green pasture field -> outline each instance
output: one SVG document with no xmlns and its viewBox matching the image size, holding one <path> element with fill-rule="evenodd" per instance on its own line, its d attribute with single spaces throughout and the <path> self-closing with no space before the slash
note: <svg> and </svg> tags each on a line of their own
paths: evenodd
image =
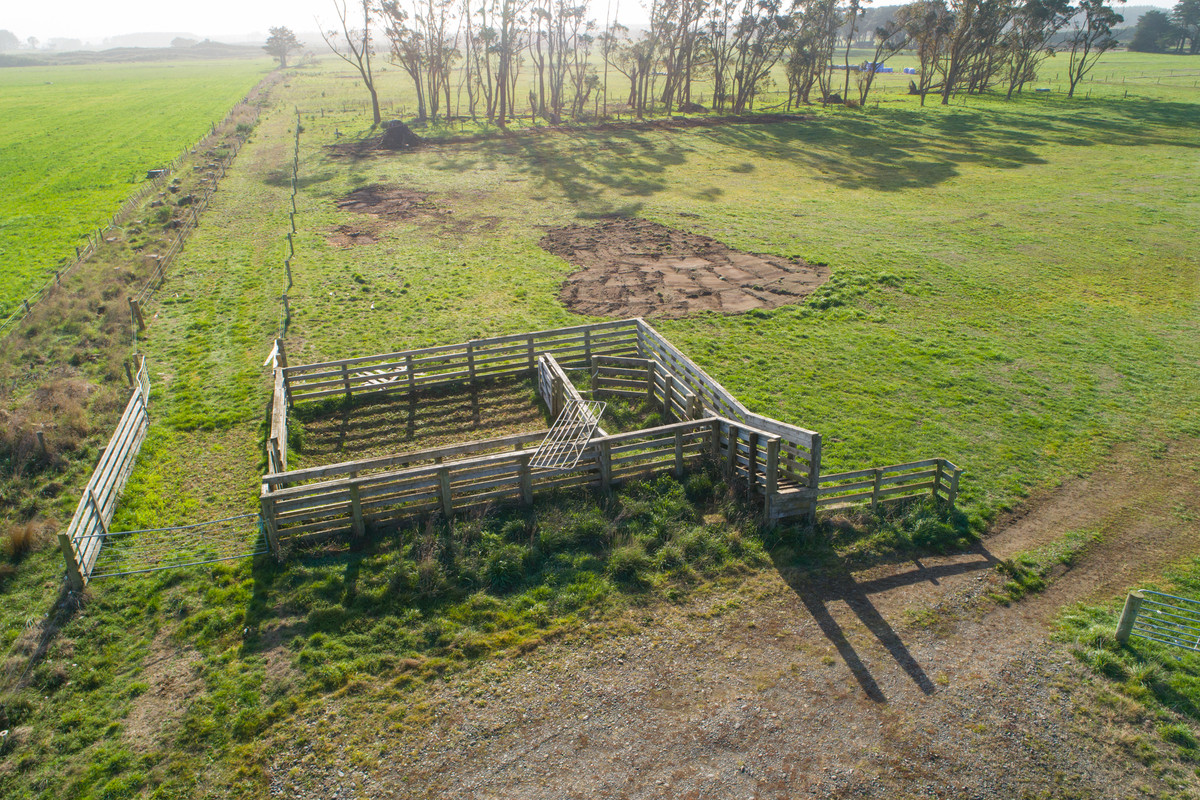
<svg viewBox="0 0 1200 800">
<path fill-rule="evenodd" d="M 936 519 L 937 546 L 955 547 L 1031 491 L 1097 468 L 1119 442 L 1152 449 L 1175 438 L 1200 436 L 1200 261 L 1193 240 L 1200 223 L 1200 93 L 1170 74 L 1178 58 L 1115 54 L 1101 65 L 1129 79 L 1139 70 L 1162 75 L 1126 97 L 1118 82 L 1069 103 L 1061 93 L 921 107 L 896 89 L 862 111 L 810 108 L 803 122 L 685 129 L 567 130 L 448 144 L 358 160 L 333 156 L 328 145 L 366 130 L 351 76 L 328 65 L 297 71 L 280 88 L 157 297 L 142 343 L 152 373 L 151 430 L 113 527 L 126 529 L 188 523 L 256 510 L 269 373 L 262 365 L 279 330 L 295 104 L 303 111 L 292 317 L 286 340 L 292 364 L 583 322 L 560 305 L 556 292 L 572 268 L 537 245 L 546 228 L 625 213 L 701 233 L 743 250 L 827 262 L 833 279 L 804 304 L 737 316 L 705 315 L 654 324 L 755 411 L 822 432 L 827 472 L 944 455 L 964 468 L 960 517 Z M 359 553 L 317 553 L 279 566 L 260 560 L 97 582 L 84 611 L 69 617 L 29 688 L 11 700 L 26 739 L 16 769 L 0 772 L 4 796 L 268 795 L 265 770 L 278 748 L 312 733 L 302 726 L 331 695 L 359 696 L 364 718 L 322 722 L 374 732 L 422 724 L 413 686 L 461 665 L 653 601 L 670 600 L 769 565 L 765 552 L 787 539 L 800 559 L 871 558 L 889 548 L 914 548 L 921 509 L 858 541 L 822 543 L 795 529 L 763 532 L 701 479 L 660 481 L 606 502 L 566 497 L 542 505 L 533 519 L 513 511 L 389 536 Z M 56 551 L 31 554 L 0 590 L 0 649 L 14 641 L 31 608 L 48 609 L 63 565 Z M 150 670 L 165 650 L 198 665 L 195 692 L 179 714 L 164 712 L 158 739 L 130 732 L 143 717 Z M 377 219 L 336 209 L 346 192 L 378 182 L 426 192 L 429 207 L 408 220 Z M 436 533 L 447 541 L 446 565 L 417 573 L 420 548 Z M 339 225 L 371 230 L 377 242 L 343 249 L 328 240 Z M 76 498 L 68 492 L 39 510 L 67 517 Z M 368 742 L 345 759 L 360 766 L 382 757 Z M 385 74 L 385 100 L 404 97 L 395 69 Z M 286 633 L 290 646 L 269 652 L 271 640 Z"/>
<path fill-rule="evenodd" d="M 18 302 L 46 279 L 52 269 L 74 256 L 74 248 L 85 235 L 103 225 L 145 178 L 146 171 L 166 163 L 205 134 L 270 68 L 266 59 L 152 63 L 0 68 L 0 190 L 0 318 L 6 317 Z"/>
</svg>

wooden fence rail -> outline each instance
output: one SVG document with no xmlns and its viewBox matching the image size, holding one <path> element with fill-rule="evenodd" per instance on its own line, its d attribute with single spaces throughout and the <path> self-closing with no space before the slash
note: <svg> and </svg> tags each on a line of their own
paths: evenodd
<svg viewBox="0 0 1200 800">
<path fill-rule="evenodd" d="M 284 369 L 287 396 L 291 403 L 340 395 L 349 397 L 447 386 L 506 376 L 530 375 L 536 371 L 538 356 L 544 353 L 553 355 L 562 367 L 590 367 L 592 355 L 637 355 L 637 324 L 635 320 L 617 321 L 475 340 L 464 343 L 288 367 Z"/>
<path fill-rule="evenodd" d="M 68 578 L 73 589 L 81 590 L 87 585 L 116 508 L 118 498 L 130 474 L 148 427 L 147 407 L 149 392 L 149 381 L 145 360 L 140 357 L 134 390 L 113 434 L 85 488 L 81 499 L 66 532 L 58 535 L 59 545 L 66 562 Z"/>
<path fill-rule="evenodd" d="M 697 395 L 680 382 L 654 358 L 594 356 L 592 360 L 592 384 L 596 393 L 614 395 L 636 399 L 644 399 L 653 406 L 661 408 L 664 420 L 682 420 L 699 418 L 706 415 Z"/>
<path fill-rule="evenodd" d="M 279 554 L 279 540 L 308 541 L 351 531 L 356 538 L 364 535 L 368 525 L 391 526 L 417 515 L 438 512 L 448 517 L 457 512 L 504 502 L 532 503 L 535 494 L 566 487 L 592 487 L 606 489 L 629 479 L 667 469 L 681 475 L 692 464 L 713 452 L 714 419 L 709 418 L 592 439 L 574 468 L 564 471 L 544 471 L 529 467 L 534 451 L 523 446 L 542 439 L 545 431 L 391 457 L 266 476 L 259 502 L 273 553 Z M 360 473 L 393 464 L 427 462 L 432 458 L 434 463 L 365 475 Z M 469 457 L 445 461 L 454 455 Z"/>
<path fill-rule="evenodd" d="M 772 521 L 785 519 L 804 509 L 831 511 L 864 504 L 874 509 L 883 504 L 916 499 L 926 496 L 944 501 L 953 506 L 957 499 L 959 480 L 963 471 L 946 459 L 937 458 L 901 464 L 832 474 L 820 475 L 816 489 L 785 489 L 768 503 L 767 518 Z"/>
</svg>

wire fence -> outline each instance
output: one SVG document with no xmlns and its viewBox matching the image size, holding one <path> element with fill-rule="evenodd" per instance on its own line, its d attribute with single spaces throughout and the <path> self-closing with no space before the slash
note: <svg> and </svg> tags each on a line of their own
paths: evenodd
<svg viewBox="0 0 1200 800">
<path fill-rule="evenodd" d="M 1125 642 L 1132 636 L 1200 653 L 1200 601 L 1150 590 L 1139 590 L 1128 594 L 1115 637 L 1120 641 Z"/>
<path fill-rule="evenodd" d="M 283 261 L 284 270 L 280 314 L 278 339 L 283 340 L 286 336 L 287 329 L 290 322 L 290 307 L 288 294 L 293 285 L 291 266 L 295 256 L 294 239 L 297 229 L 295 220 L 297 211 L 296 200 L 298 189 L 298 174 L 300 143 L 300 136 L 302 129 L 300 110 L 295 106 L 295 128 L 294 151 L 292 167 L 291 189 L 289 218 L 290 230 L 286 233 L 287 255 Z"/>
<path fill-rule="evenodd" d="M 215 144 L 218 131 L 229 125 L 249 108 L 253 114 L 248 124 L 252 125 L 258 120 L 259 106 L 250 104 L 250 93 L 236 102 L 220 123 L 212 123 L 210 131 L 193 145 L 185 148 L 173 159 L 162 167 L 150 171 L 154 176 L 145 181 L 134 193 L 128 196 L 106 225 L 87 235 L 83 244 L 75 247 L 75 258 L 59 269 L 31 294 L 19 302 L 17 307 L 0 325 L 0 338 L 5 337 L 32 312 L 33 308 L 80 265 L 93 257 L 104 241 L 106 233 L 119 227 L 137 211 L 148 197 L 164 187 L 189 156 Z M 158 286 L 166 267 L 182 247 L 183 241 L 191 230 L 215 188 L 215 180 L 209 187 L 202 206 L 193 208 L 168 250 L 160 260 L 147 285 Z M 219 169 L 221 177 L 243 143 L 243 138 L 237 137 L 229 155 L 223 159 Z M 148 292 L 144 287 L 135 302 L 142 302 L 141 296 Z"/>
<path fill-rule="evenodd" d="M 154 572 L 170 569 L 212 564 L 236 559 L 249 558 L 269 552 L 259 514 L 244 514 L 218 520 L 172 527 L 109 532 L 102 535 L 104 542 L 91 576 L 92 580 Z"/>
</svg>

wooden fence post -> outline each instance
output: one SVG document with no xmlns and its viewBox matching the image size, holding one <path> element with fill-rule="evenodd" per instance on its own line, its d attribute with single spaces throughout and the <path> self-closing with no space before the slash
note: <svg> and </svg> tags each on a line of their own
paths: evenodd
<svg viewBox="0 0 1200 800">
<path fill-rule="evenodd" d="M 584 330 L 584 342 L 585 358 L 590 364 L 591 358 L 591 332 L 589 327 Z"/>
<path fill-rule="evenodd" d="M 352 396 L 352 390 L 347 365 L 343 363 L 341 366 L 341 372 L 347 399 Z"/>
<path fill-rule="evenodd" d="M 408 353 L 405 360 L 405 367 L 408 383 L 408 390 L 411 396 L 415 390 L 415 380 L 413 360 L 412 355 Z"/>
<path fill-rule="evenodd" d="M 938 492 L 941 487 L 944 459 L 936 459 L 934 480 L 931 490 L 931 496 L 935 503 L 938 499 Z"/>
<path fill-rule="evenodd" d="M 654 400 L 655 378 L 655 362 L 651 359 L 647 365 L 647 402 L 653 404 Z"/>
<path fill-rule="evenodd" d="M 883 469 L 875 467 L 874 472 L 872 492 L 871 503 L 872 512 L 876 510 L 878 506 L 881 487 L 881 483 L 883 475 Z"/>
<path fill-rule="evenodd" d="M 444 467 L 438 470 L 439 490 L 444 515 L 449 520 L 453 515 L 452 492 L 450 477 L 448 468 Z"/>
<path fill-rule="evenodd" d="M 533 495 L 532 480 L 530 464 L 532 457 L 532 453 L 521 456 L 519 463 L 519 474 L 522 502 L 526 505 L 532 505 L 533 501 Z"/>
<path fill-rule="evenodd" d="M 552 416 L 556 419 L 561 412 L 564 404 L 563 396 L 565 391 L 562 379 L 557 375 L 552 376 Z"/>
<path fill-rule="evenodd" d="M 767 496 L 770 497 L 776 494 L 778 490 L 778 458 L 780 446 L 780 439 L 777 437 L 772 437 L 767 440 L 765 469 L 766 491 Z"/>
<path fill-rule="evenodd" d="M 665 375 L 665 381 L 663 403 L 663 418 L 664 422 L 670 422 L 673 418 L 672 402 L 674 393 L 674 376 L 668 372 Z"/>
<path fill-rule="evenodd" d="M 676 478 L 681 478 L 684 471 L 683 448 L 683 436 L 682 432 L 677 430 L 674 434 L 674 470 Z"/>
<path fill-rule="evenodd" d="M 602 489 L 606 492 L 611 491 L 611 444 L 607 441 L 601 441 L 599 449 L 599 464 Z"/>
<path fill-rule="evenodd" d="M 534 348 L 534 338 L 531 334 L 526 337 L 527 353 L 528 369 L 532 372 L 536 372 L 537 368 L 535 361 Z"/>
<path fill-rule="evenodd" d="M 958 492 L 959 480 L 962 470 L 955 468 L 952 471 L 948 493 L 948 502 L 951 508 L 955 507 Z"/>
<path fill-rule="evenodd" d="M 710 428 L 710 453 L 713 461 L 718 462 L 720 451 L 720 420 L 715 418 L 711 421 Z"/>
<path fill-rule="evenodd" d="M 1128 594 L 1117 628 L 1115 637 L 1118 642 L 1124 643 L 1128 641 L 1144 599 L 1141 589 Z"/>
<path fill-rule="evenodd" d="M 822 442 L 820 433 L 814 433 L 812 439 L 810 453 L 809 482 L 812 498 L 808 516 L 810 522 L 815 522 L 817 506 L 817 492 L 819 487 L 822 451 Z"/>
<path fill-rule="evenodd" d="M 731 423 L 729 425 L 727 459 L 727 470 L 728 476 L 731 482 L 735 479 L 737 467 L 738 443 L 738 428 Z"/>
<path fill-rule="evenodd" d="M 350 501 L 354 536 L 359 543 L 365 536 L 365 527 L 362 512 L 359 488 L 355 483 L 349 486 Z"/>
<path fill-rule="evenodd" d="M 753 495 L 757 489 L 757 477 L 756 479 L 758 451 L 759 435 L 756 431 L 750 431 L 748 435 L 748 469 L 747 481 L 750 493 Z"/>
<path fill-rule="evenodd" d="M 476 380 L 476 372 L 474 352 L 474 348 L 472 343 L 468 342 L 466 346 L 467 361 L 468 367 L 468 376 L 470 384 L 474 384 Z"/>
<path fill-rule="evenodd" d="M 66 563 L 66 571 L 71 588 L 76 591 L 81 591 L 85 586 L 82 572 L 71 539 L 68 534 L 59 532 L 58 537 L 59 545 Z"/>
<path fill-rule="evenodd" d="M 273 499 L 264 495 L 260 500 L 260 515 L 271 553 L 277 560 L 281 560 L 275 516 Z M 263 483 L 266 489 L 267 484 Z"/>
<path fill-rule="evenodd" d="M 139 302 L 131 298 L 128 300 L 133 320 L 137 326 L 139 332 L 144 331 L 146 326 L 140 308 Z"/>
</svg>

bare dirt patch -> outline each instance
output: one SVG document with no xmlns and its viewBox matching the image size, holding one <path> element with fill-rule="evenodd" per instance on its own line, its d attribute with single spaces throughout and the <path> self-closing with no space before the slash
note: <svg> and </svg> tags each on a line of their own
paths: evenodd
<svg viewBox="0 0 1200 800">
<path fill-rule="evenodd" d="M 372 184 L 351 192 L 336 203 L 339 209 L 378 216 L 391 219 L 408 219 L 423 211 L 429 211 L 434 208 L 427 193 L 390 185 Z"/>
<path fill-rule="evenodd" d="M 382 184 L 373 184 L 354 191 L 337 201 L 337 207 L 342 210 L 371 215 L 385 220 L 410 221 L 443 235 L 465 235 L 494 231 L 501 222 L 499 216 L 459 214 L 442 199 L 438 202 L 433 201 L 430 194 L 406 188 Z M 370 243 L 377 240 L 378 231 L 361 229 L 351 225 L 342 225 L 329 236 L 331 243 L 341 246 Z M 363 238 L 365 233 L 369 240 Z"/>
<path fill-rule="evenodd" d="M 350 225 L 338 225 L 327 237 L 328 243 L 341 248 L 348 248 L 358 245 L 365 245 L 377 243 L 378 239 L 375 233 Z"/>
<path fill-rule="evenodd" d="M 124 734 L 140 747 L 153 748 L 161 740 L 164 730 L 188 708 L 191 699 L 202 690 L 202 682 L 195 669 L 201 658 L 196 651 L 179 647 L 171 642 L 165 634 L 160 633 L 155 639 L 144 662 L 141 679 L 149 688 L 133 700 L 132 707 L 124 722 Z"/>
<path fill-rule="evenodd" d="M 598 316 L 676 318 L 706 310 L 732 314 L 798 303 L 829 279 L 830 271 L 826 265 L 810 264 L 801 259 L 741 252 L 711 238 L 638 219 L 615 218 L 594 226 L 572 225 L 550 231 L 540 242 L 543 248 L 582 269 L 568 276 L 560 292 L 560 300 L 575 313 Z"/>
</svg>

